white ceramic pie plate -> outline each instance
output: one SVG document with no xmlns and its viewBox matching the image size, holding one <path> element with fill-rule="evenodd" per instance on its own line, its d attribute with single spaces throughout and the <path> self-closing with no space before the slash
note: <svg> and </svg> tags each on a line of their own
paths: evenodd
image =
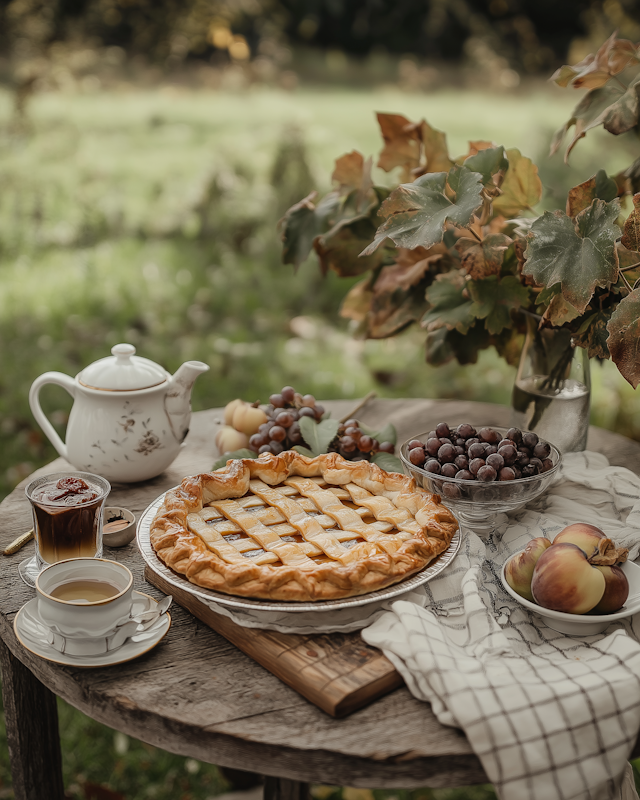
<svg viewBox="0 0 640 800">
<path fill-rule="evenodd" d="M 601 633 L 614 621 L 628 617 L 640 611 L 637 600 L 633 602 L 633 606 L 629 608 L 623 607 L 620 611 L 605 615 L 582 615 L 565 613 L 544 608 L 523 598 L 510 587 L 505 578 L 506 561 L 500 573 L 502 583 L 508 594 L 526 608 L 535 613 L 543 619 L 546 625 L 556 631 L 572 635 L 585 636 Z M 622 566 L 629 583 L 629 596 L 640 593 L 640 567 L 632 562 L 626 561 Z"/>
<path fill-rule="evenodd" d="M 77 667 L 97 668 L 124 663 L 140 656 L 152 649 L 164 638 L 171 625 L 171 616 L 165 613 L 153 635 L 140 642 L 134 642 L 129 639 L 121 646 L 104 654 L 87 656 L 71 655 L 67 653 L 62 653 L 47 642 L 43 629 L 42 636 L 36 635 L 39 628 L 47 628 L 38 613 L 38 599 L 37 596 L 21 607 L 14 620 L 14 631 L 21 644 L 29 651 L 49 661 L 59 664 Z M 157 606 L 157 601 L 145 594 L 151 607 Z"/>
<path fill-rule="evenodd" d="M 361 606 L 389 599 L 408 592 L 426 583 L 444 570 L 452 561 L 460 548 L 461 536 L 459 529 L 455 534 L 448 549 L 424 569 L 398 583 L 383 589 L 360 596 L 334 600 L 310 602 L 286 602 L 266 601 L 229 595 L 197 586 L 167 567 L 157 556 L 150 542 L 150 525 L 164 498 L 164 493 L 146 508 L 139 520 L 137 531 L 137 543 L 143 557 L 150 569 L 161 576 L 169 583 L 177 588 L 186 590 L 207 602 L 212 602 L 232 608 L 263 612 L 320 612 Z"/>
</svg>

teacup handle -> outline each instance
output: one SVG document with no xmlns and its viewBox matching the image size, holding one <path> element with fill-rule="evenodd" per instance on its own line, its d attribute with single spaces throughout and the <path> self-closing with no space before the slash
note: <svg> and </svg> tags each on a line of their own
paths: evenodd
<svg viewBox="0 0 640 800">
<path fill-rule="evenodd" d="M 42 374 L 34 381 L 30 389 L 29 396 L 29 402 L 31 410 L 36 420 L 59 454 L 59 455 L 68 460 L 67 446 L 62 440 L 44 413 L 41 407 L 39 397 L 40 389 L 47 384 L 53 384 L 58 385 L 67 390 L 71 396 L 75 399 L 76 391 L 75 381 L 69 376 L 59 372 L 51 371 Z"/>
</svg>

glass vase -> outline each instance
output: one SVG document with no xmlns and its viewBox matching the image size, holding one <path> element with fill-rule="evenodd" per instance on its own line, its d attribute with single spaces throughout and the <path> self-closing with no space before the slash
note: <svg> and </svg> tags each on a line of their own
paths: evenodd
<svg viewBox="0 0 640 800">
<path fill-rule="evenodd" d="M 512 396 L 512 424 L 524 430 L 534 431 L 542 438 L 552 443 L 562 452 L 582 451 L 586 448 L 589 423 L 590 401 L 590 369 L 587 351 L 573 343 L 570 332 L 559 328 L 547 328 L 539 329 L 540 317 L 526 313 L 527 333 L 518 368 Z"/>
</svg>

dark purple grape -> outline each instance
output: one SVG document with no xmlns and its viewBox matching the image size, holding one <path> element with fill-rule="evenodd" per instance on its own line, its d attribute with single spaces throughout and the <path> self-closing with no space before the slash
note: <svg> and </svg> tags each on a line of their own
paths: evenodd
<svg viewBox="0 0 640 800">
<path fill-rule="evenodd" d="M 315 416 L 317 421 L 321 420 L 323 416 L 325 411 L 324 407 L 320 404 L 316 404 L 315 409 Z"/>
<path fill-rule="evenodd" d="M 508 481 L 516 479 L 516 473 L 512 467 L 507 466 L 502 468 L 499 472 L 498 481 Z"/>
<path fill-rule="evenodd" d="M 437 455 L 438 458 L 441 463 L 446 463 L 453 462 L 456 456 L 456 454 L 454 446 L 450 444 L 443 444 L 439 449 Z"/>
<path fill-rule="evenodd" d="M 475 476 L 467 469 L 462 469 L 456 474 L 455 478 L 462 480 L 475 480 Z"/>
<path fill-rule="evenodd" d="M 466 440 L 472 437 L 476 436 L 476 430 L 471 425 L 467 423 L 463 423 L 458 426 L 457 431 L 458 436 Z"/>
<path fill-rule="evenodd" d="M 502 456 L 498 453 L 492 453 L 487 457 L 486 462 L 491 467 L 498 472 L 504 467 L 504 460 Z"/>
<path fill-rule="evenodd" d="M 522 468 L 522 478 L 534 477 L 537 473 L 536 468 L 533 464 L 528 464 Z"/>
<path fill-rule="evenodd" d="M 497 444 L 497 442 L 501 440 L 501 436 L 498 432 L 491 428 L 486 427 L 481 429 L 478 433 L 478 438 L 482 441 L 491 444 Z"/>
<path fill-rule="evenodd" d="M 270 429 L 275 425 L 275 421 L 271 420 L 261 424 L 258 429 L 258 433 L 263 434 L 267 434 Z"/>
<path fill-rule="evenodd" d="M 479 442 L 471 445 L 468 449 L 468 455 L 470 459 L 483 458 L 485 454 L 485 445 Z"/>
<path fill-rule="evenodd" d="M 287 432 L 287 438 L 290 444 L 293 445 L 298 444 L 302 442 L 302 436 L 297 422 L 294 422 Z"/>
<path fill-rule="evenodd" d="M 429 431 L 427 435 L 427 439 L 432 438 L 439 438 L 435 430 L 431 430 L 433 431 Z"/>
<path fill-rule="evenodd" d="M 394 454 L 395 450 L 394 444 L 390 442 L 386 441 L 380 443 L 378 449 L 379 452 L 384 452 Z"/>
<path fill-rule="evenodd" d="M 467 438 L 465 445 L 467 449 L 470 447 L 474 444 L 480 443 L 480 441 L 477 437 L 473 437 L 468 439 Z"/>
<path fill-rule="evenodd" d="M 275 416 L 275 421 L 278 426 L 285 428 L 289 428 L 293 424 L 294 420 L 292 415 L 287 411 L 282 411 Z"/>
<path fill-rule="evenodd" d="M 409 461 L 416 466 L 422 466 L 425 461 L 425 450 L 421 447 L 415 447 L 409 451 Z"/>
<path fill-rule="evenodd" d="M 458 437 L 454 437 L 453 441 L 454 445 L 458 447 L 462 447 L 464 450 L 466 440 L 464 438 Z"/>
<path fill-rule="evenodd" d="M 345 428 L 348 427 L 359 427 L 359 424 L 357 420 L 353 419 L 348 419 L 350 420 L 346 420 L 344 424 Z"/>
<path fill-rule="evenodd" d="M 432 456 L 436 456 L 441 445 L 439 438 L 428 438 L 425 449 Z"/>
<path fill-rule="evenodd" d="M 478 471 L 483 467 L 484 467 L 486 462 L 481 458 L 476 458 L 471 460 L 469 464 L 469 470 L 472 474 L 477 475 Z"/>
<path fill-rule="evenodd" d="M 460 487 L 455 484 L 449 483 L 444 483 L 442 487 L 442 491 L 443 495 L 451 499 L 456 499 L 461 496 L 461 492 Z"/>
<path fill-rule="evenodd" d="M 250 437 L 249 441 L 249 445 L 251 449 L 255 451 L 259 451 L 262 446 L 268 443 L 267 437 L 259 433 L 255 433 Z"/>
<path fill-rule="evenodd" d="M 353 452 L 356 448 L 356 443 L 352 437 L 344 435 L 339 441 L 340 448 L 345 452 L 349 453 Z"/>
<path fill-rule="evenodd" d="M 286 429 L 278 425 L 276 425 L 269 431 L 269 435 L 272 441 L 279 442 L 283 441 L 287 434 Z"/>
<path fill-rule="evenodd" d="M 493 454 L 497 453 L 498 449 L 497 445 L 495 444 L 488 444 L 485 449 L 485 458 Z"/>
<path fill-rule="evenodd" d="M 518 479 L 522 477 L 522 471 L 520 467 L 516 465 L 512 465 L 512 471 L 513 469 L 515 475 L 515 479 Z"/>
<path fill-rule="evenodd" d="M 303 396 L 302 400 L 302 404 L 304 407 L 308 407 L 313 408 L 315 405 L 315 398 L 312 394 L 307 394 Z"/>
<path fill-rule="evenodd" d="M 517 445 L 522 442 L 522 432 L 519 428 L 511 427 L 507 432 L 506 437 L 512 441 Z"/>
<path fill-rule="evenodd" d="M 549 457 L 551 450 L 550 445 L 545 441 L 540 440 L 535 446 L 533 452 L 534 457 L 543 460 Z"/>
<path fill-rule="evenodd" d="M 465 451 L 464 447 L 456 445 L 455 446 L 455 451 L 457 456 L 465 455 Z"/>
<path fill-rule="evenodd" d="M 415 447 L 424 447 L 424 443 L 420 440 L 416 439 L 412 439 L 408 444 L 408 449 L 410 450 L 414 448 Z"/>
<path fill-rule="evenodd" d="M 498 454 L 501 455 L 504 460 L 505 465 L 510 466 L 515 462 L 517 455 L 517 451 L 514 445 L 510 444 L 508 445 L 504 445 L 498 449 Z"/>
<path fill-rule="evenodd" d="M 454 461 L 455 465 L 461 470 L 468 470 L 469 461 L 466 455 L 462 454 L 457 456 Z"/>
<path fill-rule="evenodd" d="M 486 464 L 477 471 L 477 476 L 478 480 L 485 482 L 490 482 L 495 480 L 497 476 L 496 470 L 490 465 Z"/>
<path fill-rule="evenodd" d="M 519 450 L 517 454 L 516 461 L 515 463 L 521 468 L 525 466 L 529 463 L 529 455 L 525 452 Z"/>
<path fill-rule="evenodd" d="M 436 425 L 436 433 L 439 438 L 449 438 L 451 434 L 448 424 L 445 422 L 441 422 Z"/>
<path fill-rule="evenodd" d="M 281 394 L 272 394 L 269 399 L 270 404 L 274 406 L 274 408 L 284 408 L 285 402 Z"/>
<path fill-rule="evenodd" d="M 315 413 L 313 409 L 309 407 L 302 407 L 299 411 L 299 416 L 301 417 L 306 416 L 311 418 L 315 418 Z"/>
<path fill-rule="evenodd" d="M 289 404 L 293 403 L 295 395 L 295 391 L 293 387 L 289 386 L 285 386 L 281 391 L 281 395 L 285 403 Z"/>
<path fill-rule="evenodd" d="M 452 478 L 456 476 L 459 470 L 453 463 L 447 463 L 442 466 L 441 471 L 442 475 L 448 478 Z"/>
<path fill-rule="evenodd" d="M 534 466 L 536 469 L 536 474 L 539 474 L 543 472 L 543 465 L 542 460 L 535 457 L 532 457 L 529 462 L 529 466 Z"/>
<path fill-rule="evenodd" d="M 453 445 L 453 443 L 451 439 L 446 437 L 441 437 L 443 438 L 439 438 L 439 441 L 441 446 L 446 444 Z"/>
<path fill-rule="evenodd" d="M 359 427 L 353 426 L 348 426 L 343 433 L 346 435 L 351 436 L 354 440 L 358 440 L 362 436 L 362 432 Z M 422 442 L 418 442 L 419 445 L 422 446 Z M 409 446 L 411 449 L 411 444 Z"/>
<path fill-rule="evenodd" d="M 441 470 L 441 465 L 436 459 L 432 458 L 427 461 L 424 465 L 423 469 L 427 472 L 435 474 L 440 474 Z"/>
<path fill-rule="evenodd" d="M 271 451 L 274 455 L 279 455 L 282 451 L 283 453 L 284 448 L 283 444 L 281 442 L 273 441 L 269 444 Z"/>
<path fill-rule="evenodd" d="M 267 453 L 272 453 L 271 446 L 270 444 L 263 444 L 258 450 L 258 454 Z"/>
<path fill-rule="evenodd" d="M 358 447 L 361 452 L 366 453 L 370 452 L 372 449 L 374 440 L 370 436 L 366 435 L 362 435 L 358 442 Z"/>
<path fill-rule="evenodd" d="M 532 454 L 532 450 L 524 445 L 524 444 L 519 446 L 518 450 L 520 453 L 524 453 L 527 457 L 531 458 Z"/>
<path fill-rule="evenodd" d="M 545 473 L 553 468 L 553 463 L 551 459 L 547 458 L 542 460 L 543 470 Z"/>
<path fill-rule="evenodd" d="M 522 436 L 523 444 L 530 449 L 533 450 L 538 443 L 538 437 L 536 433 L 530 432 L 524 432 Z"/>
</svg>

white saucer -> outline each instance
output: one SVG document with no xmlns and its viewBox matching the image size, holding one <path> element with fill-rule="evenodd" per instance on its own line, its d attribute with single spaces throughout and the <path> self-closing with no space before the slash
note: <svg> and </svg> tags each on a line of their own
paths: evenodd
<svg viewBox="0 0 640 800">
<path fill-rule="evenodd" d="M 37 597 L 26 603 L 19 611 L 14 620 L 14 633 L 24 648 L 49 661 L 59 664 L 79 667 L 96 668 L 124 663 L 146 653 L 158 644 L 167 633 L 171 625 L 171 616 L 166 612 L 160 619 L 158 628 L 153 631 L 153 636 L 140 642 L 134 642 L 129 639 L 120 647 L 100 655 L 84 656 L 78 656 L 62 653 L 49 644 L 44 637 L 36 637 L 32 631 L 34 621 L 45 629 L 45 624 L 40 619 L 37 608 Z M 151 608 L 157 605 L 157 601 L 144 593 L 134 591 L 134 595 L 139 595 L 145 598 Z M 30 617 L 32 621 L 29 626 L 25 626 L 25 617 Z"/>
</svg>

